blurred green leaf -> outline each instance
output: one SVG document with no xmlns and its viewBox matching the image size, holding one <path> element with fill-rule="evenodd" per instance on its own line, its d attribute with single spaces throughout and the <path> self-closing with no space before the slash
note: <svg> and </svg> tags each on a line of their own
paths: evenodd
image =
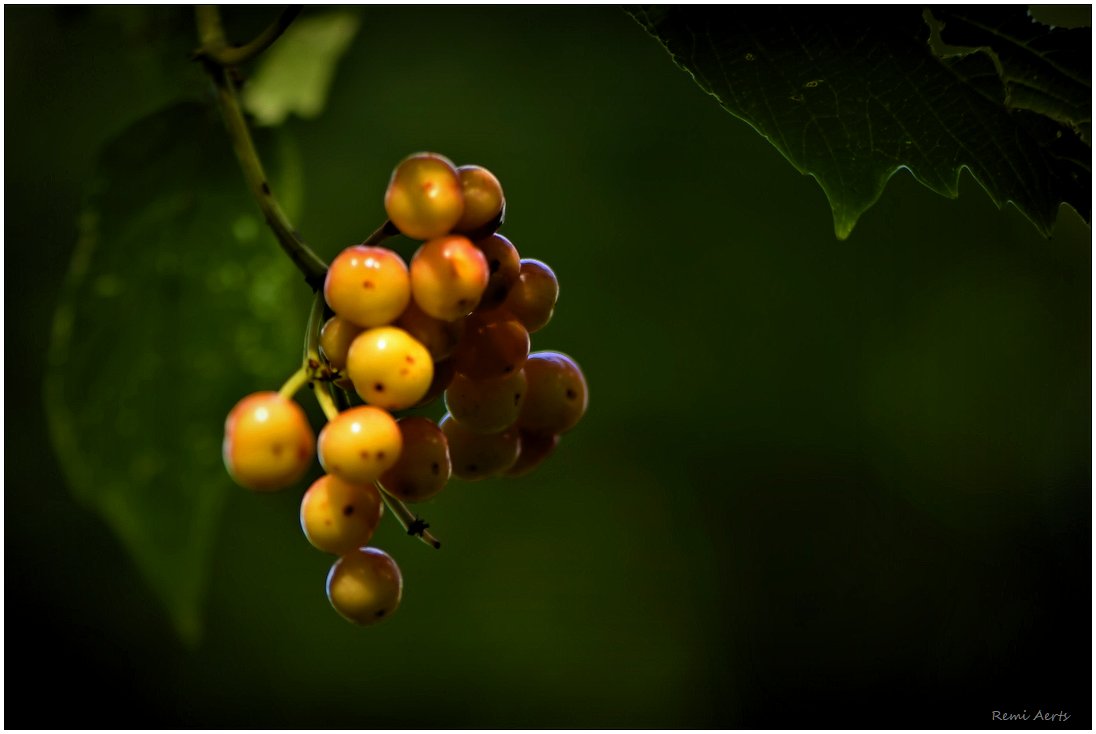
<svg viewBox="0 0 1096 734">
<path fill-rule="evenodd" d="M 200 612 L 212 542 L 225 493 L 236 491 L 223 468 L 220 448 L 225 414 L 247 391 L 274 389 L 296 366 L 309 292 L 265 229 L 256 205 L 249 197 L 218 117 L 203 105 L 186 102 L 141 120 L 105 148 L 93 193 L 80 221 L 80 237 L 54 320 L 45 394 L 50 433 L 72 492 L 104 516 L 167 607 L 183 639 L 195 640 L 202 629 Z"/>
<path fill-rule="evenodd" d="M 307 119 L 316 117 L 323 109 L 338 61 L 348 48 L 358 29 L 359 18 L 351 11 L 336 11 L 301 18 L 294 22 L 277 42 L 261 56 L 257 70 L 242 91 L 244 107 L 262 125 L 278 125 L 293 113 Z"/>
<path fill-rule="evenodd" d="M 1011 201 L 1045 236 L 1051 231 L 1060 203 L 1068 203 L 1088 220 L 1091 195 L 1090 150 L 1072 126 L 1046 118 L 1011 114 L 1005 88 L 991 58 L 981 53 L 949 58 L 936 57 L 929 44 L 929 28 L 919 7 L 771 8 L 639 6 L 628 12 L 667 48 L 674 60 L 731 113 L 751 125 L 781 152 L 798 171 L 815 177 L 829 199 L 838 238 L 848 237 L 860 216 L 877 201 L 890 177 L 904 167 L 933 192 L 957 197 L 960 170 L 966 166 L 999 206 Z M 1047 87 L 1047 94 L 1065 94 L 1070 119 L 1089 119 L 1089 86 Z M 1090 46 L 1089 32 L 1055 36 L 1054 55 L 1081 53 Z M 1002 29 L 1016 23 L 1012 11 L 982 10 L 979 18 L 1000 17 Z M 1011 62 L 1021 54 L 1006 53 L 1013 87 L 1030 70 Z M 997 48 L 1001 35 L 988 34 L 983 40 Z M 1043 30 L 1034 29 L 1027 36 L 1043 38 Z"/>
</svg>

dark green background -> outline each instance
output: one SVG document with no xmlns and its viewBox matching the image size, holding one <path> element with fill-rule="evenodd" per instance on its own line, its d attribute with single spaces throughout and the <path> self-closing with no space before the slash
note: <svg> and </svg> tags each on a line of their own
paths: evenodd
<svg viewBox="0 0 1096 734">
<path fill-rule="evenodd" d="M 216 539 L 203 639 L 193 649 L 180 644 L 162 607 L 100 517 L 70 499 L 47 437 L 40 389 L 52 313 L 76 235 L 76 217 L 101 144 L 138 117 L 201 85 L 200 69 L 187 63 L 190 15 L 174 10 L 5 8 L 6 294 L 5 532 L 7 727 L 990 727 L 992 710 L 1066 710 L 1080 729 L 1091 723 L 1090 230 L 1072 210 L 1063 210 L 1053 239 L 1045 240 L 1010 206 L 999 212 L 969 176 L 957 202 L 935 196 L 901 172 L 846 242 L 835 241 L 825 196 L 750 128 L 726 114 L 626 14 L 615 8 L 362 8 L 362 30 L 338 69 L 324 115 L 285 125 L 300 146 L 305 197 L 299 228 L 325 259 L 362 238 L 383 219 L 382 196 L 392 165 L 409 152 L 427 149 L 492 168 L 507 189 L 507 234 L 523 254 L 550 262 L 562 284 L 555 320 L 534 338 L 534 349 L 563 349 L 581 361 L 590 385 L 590 411 L 548 464 L 520 482 L 454 483 L 424 511 L 446 544 L 438 553 L 403 537 L 388 520 L 374 542 L 395 555 L 406 579 L 403 607 L 388 623 L 367 630 L 348 625 L 330 610 L 322 589 L 329 560 L 309 547 L 297 528 L 298 489 L 270 498 L 232 490 Z M 250 8 L 225 15 L 232 37 L 246 38 L 271 12 Z M 55 672 L 50 680 L 23 674 L 33 664 Z M 274 388 L 240 379 L 238 394 Z M 35 698 L 45 686 L 56 697 L 44 707 Z"/>
</svg>

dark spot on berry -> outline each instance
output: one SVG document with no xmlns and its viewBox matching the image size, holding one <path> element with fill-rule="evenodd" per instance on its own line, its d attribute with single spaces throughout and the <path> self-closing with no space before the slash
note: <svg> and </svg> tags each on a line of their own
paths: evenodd
<svg viewBox="0 0 1096 734">
<path fill-rule="evenodd" d="M 515 393 L 514 396 L 514 404 L 515 406 L 519 404 L 521 399 L 521 393 Z"/>
<path fill-rule="evenodd" d="M 500 266 L 500 261 L 497 259 L 493 259 L 489 261 L 489 269 L 491 274 L 495 273 L 499 270 Z"/>
<path fill-rule="evenodd" d="M 438 463 L 434 461 L 431 465 L 431 471 L 434 475 L 438 475 L 440 472 L 440 467 Z"/>
<path fill-rule="evenodd" d="M 462 310 L 466 309 L 470 304 L 469 299 L 465 298 L 460 298 L 456 303 L 457 307 Z"/>
<path fill-rule="evenodd" d="M 324 521 L 325 526 L 330 526 L 332 525 L 332 521 L 329 519 L 328 519 Z"/>
<path fill-rule="evenodd" d="M 577 397 L 577 393 L 572 389 L 567 389 L 565 395 L 568 400 L 573 400 Z"/>
<path fill-rule="evenodd" d="M 379 451 L 378 450 L 377 455 L 378 460 L 382 460 L 386 458 L 386 453 L 383 451 Z"/>
<path fill-rule="evenodd" d="M 384 391 L 384 387 L 383 383 L 377 382 L 374 386 L 374 390 L 378 392 L 382 392 Z"/>
<path fill-rule="evenodd" d="M 364 280 L 362 285 L 366 289 L 373 289 L 375 286 L 372 280 L 366 279 L 368 280 Z"/>
<path fill-rule="evenodd" d="M 385 616 L 386 612 L 386 610 L 382 609 L 375 612 L 375 616 L 379 618 Z"/>
<path fill-rule="evenodd" d="M 415 362 L 414 358 L 410 355 L 406 355 L 405 357 L 405 361 L 409 364 L 414 364 Z"/>
<path fill-rule="evenodd" d="M 267 195 L 271 194 L 271 189 L 266 181 L 263 181 L 262 185 L 261 186 L 262 192 Z"/>
<path fill-rule="evenodd" d="M 353 505 L 346 505 L 343 509 L 344 516 L 349 516 L 353 514 L 354 510 Z"/>
<path fill-rule="evenodd" d="M 402 367 L 400 371 L 400 375 L 403 376 L 407 376 L 409 373 L 409 368 L 405 367 Z"/>
<path fill-rule="evenodd" d="M 273 454 L 277 457 L 281 456 L 282 452 L 283 452 L 283 448 L 281 444 L 274 444 L 271 448 Z"/>
<path fill-rule="evenodd" d="M 367 450 L 361 450 L 360 453 L 360 457 L 363 459 L 369 459 L 371 453 Z"/>
<path fill-rule="evenodd" d="M 468 464 L 466 468 L 469 472 L 473 473 L 477 471 L 478 467 L 476 464 Z"/>
<path fill-rule="evenodd" d="M 309 449 L 303 446 L 298 448 L 297 456 L 299 460 L 303 461 L 307 459 L 309 455 Z"/>
<path fill-rule="evenodd" d="M 504 373 L 508 374 L 514 370 L 512 369 L 514 369 L 512 365 L 506 365 L 503 369 Z"/>
</svg>

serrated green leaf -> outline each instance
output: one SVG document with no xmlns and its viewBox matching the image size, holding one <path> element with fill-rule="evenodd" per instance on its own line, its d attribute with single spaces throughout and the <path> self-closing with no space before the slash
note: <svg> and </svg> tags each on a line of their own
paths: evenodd
<svg viewBox="0 0 1096 734">
<path fill-rule="evenodd" d="M 244 393 L 275 388 L 296 368 L 309 295 L 298 274 L 273 241 L 246 189 L 219 118 L 204 106 L 188 102 L 141 120 L 104 149 L 95 189 L 82 216 L 80 238 L 54 321 L 45 396 L 51 437 L 74 496 L 102 514 L 167 607 L 183 639 L 195 640 L 201 629 L 201 604 L 219 510 L 228 492 L 237 491 L 222 466 L 221 447 L 225 414 Z"/>
<path fill-rule="evenodd" d="M 349 46 L 358 29 L 358 16 L 349 11 L 334 11 L 297 19 L 277 42 L 261 56 L 259 66 L 242 91 L 244 107 L 260 125 L 278 125 L 293 113 L 305 118 L 314 118 L 322 111 L 339 60 Z"/>
<path fill-rule="evenodd" d="M 950 197 L 957 197 L 960 169 L 967 168 L 999 206 L 1010 201 L 1046 235 L 1051 231 L 1060 203 L 1069 203 L 1088 220 L 1091 195 L 1090 156 L 1078 155 L 1079 136 L 1068 124 L 1018 117 L 1006 104 L 1006 90 L 991 60 L 983 54 L 941 59 L 928 45 L 929 30 L 920 8 L 912 7 L 658 7 L 633 7 L 628 12 L 669 50 L 674 60 L 732 114 L 750 124 L 800 171 L 817 179 L 832 207 L 836 236 L 846 238 L 861 215 L 877 201 L 890 177 L 903 167 L 928 188 Z"/>
<path fill-rule="evenodd" d="M 940 34 L 941 40 L 950 46 L 979 48 L 993 59 L 1006 90 L 1005 104 L 1008 108 L 1029 110 L 1066 124 L 1075 129 L 1085 142 L 1090 144 L 1091 116 L 1091 28 L 1054 28 L 1032 20 L 1024 5 L 1007 6 L 944 6 L 931 8 L 932 15 L 943 24 Z"/>
</svg>

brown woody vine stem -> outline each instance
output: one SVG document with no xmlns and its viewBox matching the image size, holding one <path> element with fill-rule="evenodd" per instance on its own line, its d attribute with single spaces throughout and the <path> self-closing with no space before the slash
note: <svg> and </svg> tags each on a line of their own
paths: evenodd
<svg viewBox="0 0 1096 734">
<path fill-rule="evenodd" d="M 196 7 L 196 19 L 201 46 L 194 56 L 202 60 L 216 90 L 216 97 L 231 141 L 247 183 L 265 218 L 282 248 L 305 277 L 306 282 L 316 291 L 322 288 L 327 266 L 308 246 L 290 221 L 273 194 L 255 147 L 241 107 L 234 77 L 234 66 L 221 63 L 230 49 L 226 42 L 219 11 L 215 6 L 204 5 Z M 248 49 L 247 60 L 269 47 L 296 15 L 286 10 L 274 24 L 253 41 L 236 50 Z M 234 58 L 234 54 L 227 54 L 228 59 Z"/>
</svg>

